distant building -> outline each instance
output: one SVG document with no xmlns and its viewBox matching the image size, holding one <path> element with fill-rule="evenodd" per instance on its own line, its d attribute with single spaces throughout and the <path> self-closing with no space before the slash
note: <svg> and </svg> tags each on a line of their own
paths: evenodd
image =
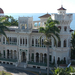
<svg viewBox="0 0 75 75">
<path fill-rule="evenodd" d="M 43 27 L 45 27 L 45 23 L 49 17 L 52 17 L 53 20 L 57 20 L 61 23 L 60 24 L 56 26 L 60 29 L 60 34 L 59 32 L 60 38 L 60 42 L 58 42 L 58 47 L 55 47 L 54 43 L 54 39 L 52 38 L 51 37 L 52 43 L 50 46 L 49 56 L 50 58 L 50 63 L 55 63 L 56 65 L 60 62 L 59 61 L 63 60 L 64 62 L 64 64 L 68 64 L 70 59 L 70 45 L 71 35 L 71 31 L 70 24 L 73 18 L 73 15 L 71 14 L 66 14 L 66 9 L 62 7 L 58 9 L 58 14 L 51 14 L 51 15 L 47 13 L 47 14 L 44 15 L 39 17 L 40 19 L 40 21 L 33 21 L 33 17 L 19 17 L 18 20 L 18 26 L 13 26 L 9 27 L 10 31 L 9 33 L 9 31 L 5 31 L 7 36 L 9 39 L 9 44 L 6 40 L 5 36 L 1 35 L 0 36 L 0 52 L 2 55 L 0 58 L 0 63 L 4 63 L 11 64 L 21 67 L 33 67 L 45 69 L 48 67 L 46 66 L 47 60 L 47 53 L 45 45 L 43 43 L 45 37 L 44 34 L 41 40 L 41 45 L 39 45 L 38 40 L 42 33 L 38 33 L 38 28 L 42 26 Z M 4 14 L 3 10 L 0 7 L 0 13 Z"/>
</svg>

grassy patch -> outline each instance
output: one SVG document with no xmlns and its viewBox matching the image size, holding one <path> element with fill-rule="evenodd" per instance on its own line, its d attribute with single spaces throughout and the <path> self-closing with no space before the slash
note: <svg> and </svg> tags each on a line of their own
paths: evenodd
<svg viewBox="0 0 75 75">
<path fill-rule="evenodd" d="M 3 71 L 0 71 L 0 75 L 13 75 L 11 73 Z"/>
</svg>

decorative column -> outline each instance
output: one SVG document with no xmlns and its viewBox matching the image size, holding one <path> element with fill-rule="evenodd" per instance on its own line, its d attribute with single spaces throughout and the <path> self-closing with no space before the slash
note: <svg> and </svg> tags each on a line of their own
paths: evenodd
<svg viewBox="0 0 75 75">
<path fill-rule="evenodd" d="M 14 50 L 12 51 L 13 53 L 13 60 L 14 58 Z"/>
<path fill-rule="evenodd" d="M 23 45 L 23 36 L 22 38 L 22 47 Z"/>
<path fill-rule="evenodd" d="M 7 58 L 7 50 L 5 50 L 5 56 L 6 54 L 5 58 Z"/>
<path fill-rule="evenodd" d="M 34 38 L 34 48 L 35 46 L 35 36 Z"/>
<path fill-rule="evenodd" d="M 5 38 L 5 45 L 6 43 L 6 36 Z"/>
<path fill-rule="evenodd" d="M 43 64 L 44 62 L 44 53 L 43 55 Z"/>
<path fill-rule="evenodd" d="M 42 24 L 40 21 L 40 26 L 41 28 Z"/>
<path fill-rule="evenodd" d="M 3 57 L 3 50 L 1 50 L 2 57 L 1 55 L 2 59 Z"/>
<path fill-rule="evenodd" d="M 69 45 L 68 40 L 67 38 L 66 43 L 67 44 L 66 47 L 68 47 L 68 43 Z"/>
<path fill-rule="evenodd" d="M 20 45 L 20 36 L 19 38 L 19 47 Z"/>
<path fill-rule="evenodd" d="M 17 35 L 16 39 L 17 37 L 17 45 L 20 45 L 19 35 Z M 18 33 L 17 32 L 17 34 L 18 34 Z"/>
<path fill-rule="evenodd" d="M 57 58 L 55 56 L 55 63 L 57 67 Z"/>
<path fill-rule="evenodd" d="M 62 48 L 64 43 L 63 38 L 61 38 L 61 46 Z"/>
<path fill-rule="evenodd" d="M 9 59 L 11 59 L 11 51 L 9 49 Z"/>
<path fill-rule="evenodd" d="M 21 62 L 21 54 L 19 49 L 19 58 L 18 62 Z"/>
<path fill-rule="evenodd" d="M 39 54 L 39 64 L 40 62 L 40 52 Z"/>
<path fill-rule="evenodd" d="M 62 32 L 64 32 L 64 26 L 62 26 L 61 31 Z"/>
<path fill-rule="evenodd" d="M 36 54 L 34 52 L 34 62 L 36 62 Z"/>
<path fill-rule="evenodd" d="M 69 33 L 69 26 L 67 26 L 67 33 Z"/>
<path fill-rule="evenodd" d="M 25 36 L 24 39 L 24 47 L 26 45 L 25 40 Z"/>
<path fill-rule="evenodd" d="M 16 49 L 16 59 L 18 59 L 18 53 Z"/>
<path fill-rule="evenodd" d="M 29 60 L 29 50 L 27 50 L 26 52 L 27 60 L 27 64 Z"/>
<path fill-rule="evenodd" d="M 39 23 L 37 21 L 37 28 L 39 28 Z"/>
<path fill-rule="evenodd" d="M 27 38 L 27 47 L 29 47 L 29 35 Z"/>
</svg>

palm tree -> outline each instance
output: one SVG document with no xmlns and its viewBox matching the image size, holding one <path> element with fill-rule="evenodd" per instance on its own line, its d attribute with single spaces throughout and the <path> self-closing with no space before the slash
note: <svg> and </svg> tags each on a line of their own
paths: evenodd
<svg viewBox="0 0 75 75">
<path fill-rule="evenodd" d="M 55 20 L 52 20 L 51 17 L 50 17 L 45 24 L 45 27 L 40 27 L 39 29 L 39 33 L 44 33 L 44 34 L 46 38 L 45 37 L 43 44 L 44 42 L 44 44 L 47 48 L 47 75 L 49 75 L 49 47 L 51 43 L 51 38 L 53 37 L 54 38 L 54 42 L 57 47 L 57 42 L 56 37 L 59 41 L 60 39 L 59 34 L 58 34 L 60 31 L 56 25 L 60 23 L 59 22 Z M 42 37 L 41 35 L 40 39 L 41 41 L 41 37 Z M 40 43 L 41 43 L 41 42 L 40 41 Z"/>
<path fill-rule="evenodd" d="M 72 44 L 71 49 L 71 59 L 75 59 L 75 29 L 71 36 L 71 46 Z"/>
<path fill-rule="evenodd" d="M 6 36 L 5 30 L 9 31 L 10 30 L 6 27 L 11 25 L 10 24 L 10 23 L 5 20 L 8 18 L 4 17 L 0 17 L 0 34 L 3 34 L 6 38 L 8 42 L 7 34 Z"/>
<path fill-rule="evenodd" d="M 72 67 L 69 67 L 65 68 L 55 68 L 54 72 L 52 69 L 52 71 L 53 75 L 72 75 L 69 73 L 74 73 L 75 71 L 75 69 Z"/>
</svg>

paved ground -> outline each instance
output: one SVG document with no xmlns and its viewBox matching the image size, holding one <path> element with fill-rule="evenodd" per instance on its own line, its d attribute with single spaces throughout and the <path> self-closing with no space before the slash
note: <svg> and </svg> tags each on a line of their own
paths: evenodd
<svg viewBox="0 0 75 75">
<path fill-rule="evenodd" d="M 42 69 L 30 68 L 24 68 L 16 67 L 12 65 L 4 64 L 0 64 L 0 71 L 5 71 L 13 73 L 15 75 L 37 75 L 37 74 L 30 71 L 34 71 L 37 72 L 41 71 L 41 73 L 47 73 L 47 71 Z"/>
<path fill-rule="evenodd" d="M 35 74 L 30 72 L 23 69 L 20 69 L 19 67 L 19 69 L 14 66 L 2 64 L 0 64 L 0 71 L 5 71 L 10 72 L 14 75 L 37 75 Z"/>
</svg>

